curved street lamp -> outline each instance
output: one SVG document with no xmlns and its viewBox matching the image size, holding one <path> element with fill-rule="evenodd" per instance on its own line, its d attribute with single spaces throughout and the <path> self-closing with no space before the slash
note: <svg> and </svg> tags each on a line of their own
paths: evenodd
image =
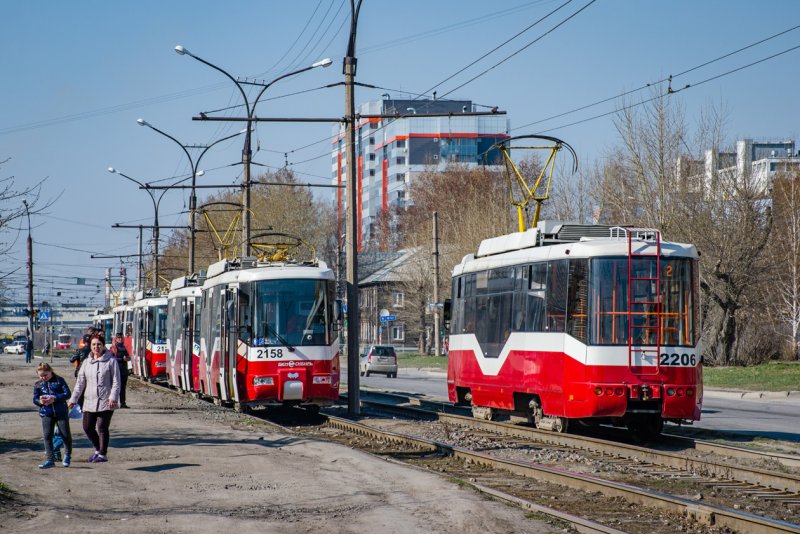
<svg viewBox="0 0 800 534">
<path fill-rule="evenodd" d="M 22 200 L 26 212 L 28 224 L 27 249 L 28 253 L 28 308 L 27 312 L 28 318 L 28 340 L 26 344 L 26 363 L 32 362 L 34 334 L 34 316 L 33 293 L 33 268 L 32 245 L 31 225 L 30 218 L 29 207 L 26 199 Z"/>
<path fill-rule="evenodd" d="M 195 273 L 195 236 L 196 232 L 195 223 L 196 197 L 195 184 L 196 186 L 196 177 L 202 175 L 202 171 L 197 170 L 202 158 L 210 148 L 222 142 L 233 138 L 246 132 L 247 128 L 236 133 L 220 139 L 208 145 L 185 145 L 172 136 L 157 128 L 142 118 L 138 118 L 137 123 L 141 126 L 146 126 L 176 143 L 183 151 L 189 161 L 192 173 L 191 178 L 192 181 L 189 206 L 190 210 L 190 252 L 189 273 Z M 191 148 L 204 148 L 196 160 L 193 159 L 189 150 Z"/>
<path fill-rule="evenodd" d="M 152 232 L 154 244 L 154 269 L 155 273 L 154 280 L 154 287 L 158 289 L 159 261 L 159 234 L 158 211 L 161 200 L 165 193 L 170 189 L 164 189 L 160 194 L 157 201 L 152 191 L 148 188 L 146 184 L 127 175 L 119 171 L 113 167 L 107 167 L 108 172 L 119 175 L 137 184 L 148 193 L 152 201 L 154 209 L 154 220 Z M 185 181 L 187 178 L 180 181 Z"/>
<path fill-rule="evenodd" d="M 247 128 L 242 156 L 243 170 L 243 229 L 244 237 L 242 249 L 243 256 L 248 256 L 250 252 L 250 227 L 251 223 L 250 198 L 250 164 L 252 155 L 251 146 L 252 119 L 254 118 L 256 106 L 266 89 L 278 81 L 318 67 L 326 68 L 332 64 L 332 60 L 328 58 L 318 61 L 309 66 L 281 75 L 266 83 L 244 82 L 251 85 L 260 85 L 262 88 L 255 99 L 251 104 L 240 82 L 225 70 L 195 55 L 179 44 L 174 49 L 177 54 L 189 56 L 223 74 L 235 84 L 243 98 L 247 114 Z"/>
</svg>

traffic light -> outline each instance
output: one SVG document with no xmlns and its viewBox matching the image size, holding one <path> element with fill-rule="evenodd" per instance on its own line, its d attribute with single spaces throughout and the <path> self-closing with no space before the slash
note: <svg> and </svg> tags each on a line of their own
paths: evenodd
<svg viewBox="0 0 800 534">
<path fill-rule="evenodd" d="M 34 308 L 33 313 L 33 317 L 34 329 L 38 329 L 39 327 L 39 317 L 38 310 Z"/>
</svg>

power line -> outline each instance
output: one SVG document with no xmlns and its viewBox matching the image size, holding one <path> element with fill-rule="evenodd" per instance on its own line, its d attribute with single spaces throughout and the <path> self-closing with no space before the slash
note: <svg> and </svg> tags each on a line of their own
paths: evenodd
<svg viewBox="0 0 800 534">
<path fill-rule="evenodd" d="M 512 131 L 517 130 L 531 126 L 580 111 L 614 100 L 659 84 L 669 80 L 669 76 L 656 81 L 647 83 L 635 89 L 630 90 L 611 97 L 605 98 L 589 104 L 535 121 L 513 128 Z M 798 25 L 777 33 L 728 53 L 685 70 L 673 76 L 673 79 L 684 75 L 724 59 L 790 32 L 799 29 L 800 25 Z"/>
</svg>

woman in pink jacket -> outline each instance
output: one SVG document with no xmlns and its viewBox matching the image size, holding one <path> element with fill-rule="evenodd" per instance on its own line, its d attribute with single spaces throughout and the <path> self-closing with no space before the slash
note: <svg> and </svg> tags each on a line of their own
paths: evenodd
<svg viewBox="0 0 800 534">
<path fill-rule="evenodd" d="M 117 361 L 113 354 L 106 350 L 103 332 L 97 332 L 91 335 L 90 344 L 91 353 L 89 357 L 84 360 L 79 370 L 76 384 L 68 405 L 70 409 L 75 405 L 82 394 L 84 394 L 83 411 L 83 430 L 95 448 L 95 453 L 87 460 L 92 463 L 106 462 L 109 442 L 109 426 L 114 410 L 119 407 L 120 385 L 120 374 Z"/>
</svg>

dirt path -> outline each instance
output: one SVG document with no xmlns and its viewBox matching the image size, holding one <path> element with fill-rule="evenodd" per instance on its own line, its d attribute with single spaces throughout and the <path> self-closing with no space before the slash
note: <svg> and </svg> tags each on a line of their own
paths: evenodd
<svg viewBox="0 0 800 534">
<path fill-rule="evenodd" d="M 241 418 L 236 414 L 189 398 L 155 391 L 130 380 L 127 400 L 132 409 L 117 411 L 112 422 L 108 464 L 85 463 L 92 451 L 78 420 L 71 423 L 75 444 L 73 467 L 38 470 L 37 465 L 44 459 L 39 416 L 31 401 L 36 365 L 26 366 L 19 357 L 4 355 L 0 365 L 0 481 L 16 493 L 12 500 L 0 500 L 0 531 L 7 532 L 255 532 L 395 533 L 412 532 L 492 533 L 551 532 L 557 529 L 530 519 L 521 510 L 486 500 L 439 477 L 401 466 L 335 444 L 279 433 L 268 424 Z M 54 367 L 73 386 L 72 371 L 58 361 Z"/>
</svg>

